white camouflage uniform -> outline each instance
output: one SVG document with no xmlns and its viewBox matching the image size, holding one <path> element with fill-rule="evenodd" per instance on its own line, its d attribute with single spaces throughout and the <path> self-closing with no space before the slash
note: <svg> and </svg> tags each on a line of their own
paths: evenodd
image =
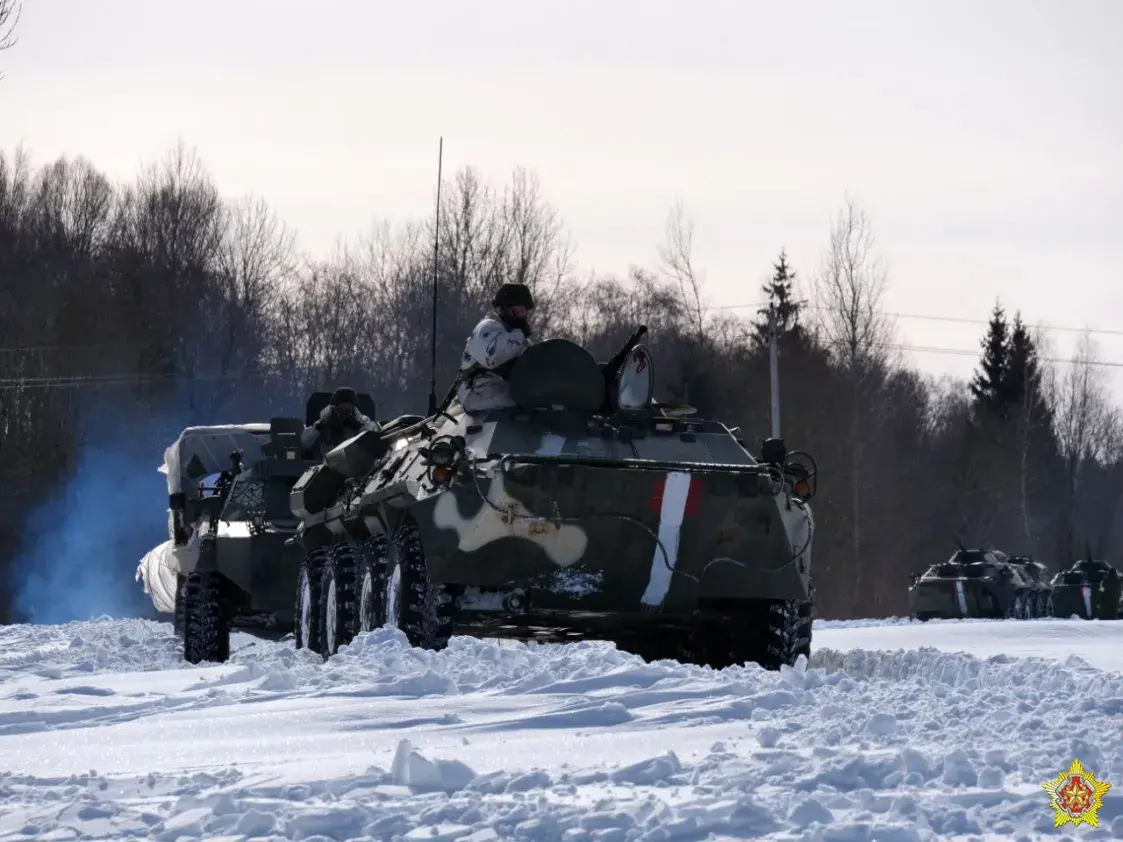
<svg viewBox="0 0 1123 842">
<path fill-rule="evenodd" d="M 497 316 L 488 316 L 479 322 L 466 342 L 460 367 L 462 373 L 476 365 L 488 370 L 478 372 L 459 385 L 457 397 L 465 412 L 471 413 L 513 406 L 507 381 L 492 370 L 519 357 L 532 342 L 519 328 L 508 328 Z"/>
</svg>

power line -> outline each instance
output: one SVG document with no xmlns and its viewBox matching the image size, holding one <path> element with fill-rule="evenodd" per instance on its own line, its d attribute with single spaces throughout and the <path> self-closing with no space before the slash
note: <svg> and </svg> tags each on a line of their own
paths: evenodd
<svg viewBox="0 0 1123 842">
<path fill-rule="evenodd" d="M 153 383 L 192 382 L 208 382 L 230 380 L 243 380 L 253 378 L 270 378 L 283 377 L 284 373 L 279 370 L 258 369 L 235 372 L 204 374 L 191 374 L 187 373 L 173 374 L 123 373 L 104 375 L 72 376 L 38 376 L 25 379 L 15 378 L 0 378 L 0 391 L 15 391 L 27 389 L 95 386 L 142 385 Z"/>
<path fill-rule="evenodd" d="M 192 374 L 160 374 L 122 373 L 107 375 L 42 377 L 0 379 L 0 391 L 15 391 L 28 389 L 108 386 L 131 386 L 155 383 L 228 381 L 255 378 L 286 378 L 286 372 L 278 369 L 256 369 L 236 372 Z M 874 342 L 873 346 L 884 349 L 917 353 L 976 357 L 980 355 L 979 351 L 967 349 L 897 343 Z M 1078 364 L 1108 368 L 1123 368 L 1123 361 L 1101 360 L 1088 360 L 1054 357 L 1037 357 L 1040 362 L 1071 365 Z"/>
<path fill-rule="evenodd" d="M 29 353 L 63 351 L 97 351 L 110 350 L 119 351 L 152 347 L 152 342 L 62 344 L 0 347 L 0 353 Z M 875 310 L 874 314 L 892 318 L 985 326 L 990 324 L 989 320 L 951 316 Z M 1110 336 L 1123 336 L 1123 329 L 1089 328 L 1044 324 L 1033 326 L 1047 332 L 1051 331 Z M 740 303 L 724 305 L 715 305 L 710 309 L 721 310 L 753 309 L 757 310 L 766 309 L 766 303 Z M 806 303 L 800 303 L 800 309 L 822 312 L 832 312 L 840 309 Z M 937 349 L 932 353 L 959 353 L 960 349 Z M 963 349 L 962 353 L 977 353 Z M 1072 360 L 1055 360 L 1059 362 L 1072 362 Z"/>
<path fill-rule="evenodd" d="M 876 310 L 874 314 L 894 318 L 987 326 L 990 320 L 938 315 L 922 314 Z M 1123 336 L 1123 329 L 1081 328 L 1066 326 L 1042 324 L 1035 326 L 1045 331 L 1084 333 L 1099 335 Z M 711 309 L 720 310 L 743 309 L 749 308 L 765 310 L 767 305 L 762 303 L 742 303 L 727 305 L 716 305 Z M 840 309 L 804 303 L 800 305 L 800 309 L 822 312 L 830 312 Z"/>
<path fill-rule="evenodd" d="M 881 343 L 873 343 L 878 347 L 894 350 L 910 351 L 920 353 L 943 354 L 977 357 L 982 355 L 980 351 L 965 349 L 957 349 L 934 346 L 921 346 L 905 344 Z M 1114 368 L 1123 368 L 1123 362 L 1119 361 L 1088 360 L 1083 359 L 1048 357 L 1038 357 L 1038 361 L 1060 364 L 1076 364 Z"/>
<path fill-rule="evenodd" d="M 7 347 L 0 347 L 0 353 L 27 353 L 59 351 L 98 350 L 124 350 L 153 347 L 153 342 L 134 342 L 132 343 L 104 343 L 57 345 L 15 346 Z"/>
</svg>

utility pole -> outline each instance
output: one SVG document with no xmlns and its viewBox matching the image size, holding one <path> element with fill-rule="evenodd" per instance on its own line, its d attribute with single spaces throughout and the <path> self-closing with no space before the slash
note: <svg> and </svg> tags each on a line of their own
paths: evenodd
<svg viewBox="0 0 1123 842">
<path fill-rule="evenodd" d="M 778 326 L 776 320 L 776 307 L 770 304 L 768 313 L 769 317 L 768 331 L 769 335 L 769 348 L 771 399 L 771 421 L 772 427 L 771 436 L 776 439 L 780 438 L 780 411 L 779 388 L 778 359 Z"/>
<path fill-rule="evenodd" d="M 434 254 L 432 272 L 432 300 L 431 307 L 432 311 L 431 344 L 431 385 L 429 400 L 428 416 L 433 417 L 437 412 L 436 383 L 436 376 L 437 362 L 436 358 L 437 340 L 438 275 L 439 257 L 440 202 L 443 156 L 443 136 L 439 139 L 438 171 L 434 233 Z"/>
</svg>

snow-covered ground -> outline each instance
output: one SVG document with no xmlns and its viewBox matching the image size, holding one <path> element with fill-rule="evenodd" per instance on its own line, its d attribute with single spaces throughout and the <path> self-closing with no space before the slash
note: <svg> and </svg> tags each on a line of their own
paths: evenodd
<svg viewBox="0 0 1123 842">
<path fill-rule="evenodd" d="M 0 840 L 338 840 L 500 842 L 777 839 L 854 840 L 1123 838 L 1123 622 L 1039 621 L 817 623 L 810 667 L 773 674 L 753 667 L 716 671 L 666 662 L 647 664 L 606 644 L 528 645 L 457 638 L 442 654 L 413 650 L 390 629 L 364 636 L 326 664 L 285 644 L 237 635 L 233 660 L 224 666 L 185 666 L 169 624 L 130 620 L 106 620 L 57 626 L 0 626 Z M 1099 827 L 1056 828 L 1043 786 L 1075 758 L 1115 787 L 1106 794 Z"/>
</svg>

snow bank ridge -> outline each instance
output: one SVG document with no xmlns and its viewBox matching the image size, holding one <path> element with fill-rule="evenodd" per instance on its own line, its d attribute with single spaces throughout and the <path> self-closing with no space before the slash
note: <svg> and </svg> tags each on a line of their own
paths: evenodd
<svg viewBox="0 0 1123 842">
<path fill-rule="evenodd" d="M 1074 655 L 1064 663 L 1039 658 L 1014 658 L 1000 654 L 984 659 L 963 653 L 945 652 L 932 648 L 915 650 L 852 650 L 844 652 L 828 649 L 818 649 L 812 655 L 810 666 L 827 674 L 843 672 L 852 680 L 877 679 L 899 681 L 917 681 L 934 686 L 969 689 L 990 688 L 1031 688 L 1039 692 L 1046 692 L 1116 697 L 1123 714 L 1123 675 L 1094 668 Z"/>
</svg>

